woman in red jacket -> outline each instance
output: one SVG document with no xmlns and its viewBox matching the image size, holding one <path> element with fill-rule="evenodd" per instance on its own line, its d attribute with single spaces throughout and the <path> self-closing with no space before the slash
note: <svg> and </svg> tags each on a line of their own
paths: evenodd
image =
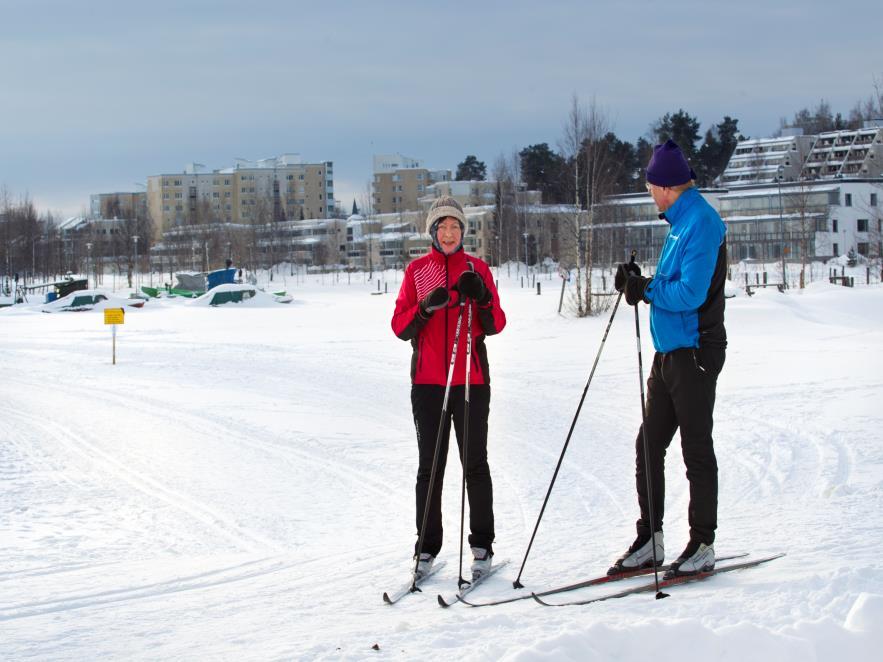
<svg viewBox="0 0 883 662">
<path fill-rule="evenodd" d="M 453 422 L 461 457 L 464 419 L 466 342 L 468 332 L 474 337 L 470 373 L 470 401 L 468 447 L 465 472 L 470 514 L 470 544 L 473 554 L 472 575 L 476 577 L 489 569 L 493 553 L 494 529 L 492 483 L 487 458 L 487 426 L 490 397 L 489 375 L 485 337 L 498 333 L 504 328 L 506 320 L 490 270 L 485 262 L 464 252 L 462 241 L 467 223 L 462 208 L 454 198 L 445 196 L 434 202 L 427 215 L 427 227 L 433 241 L 429 252 L 408 265 L 396 303 L 391 328 L 400 339 L 410 341 L 413 349 L 411 365 L 411 402 L 417 433 L 419 464 L 416 486 L 416 521 L 419 534 L 428 500 L 429 511 L 423 546 L 417 568 L 418 576 L 428 572 L 442 545 L 441 496 L 450 429 Z M 467 316 L 464 312 L 441 443 L 432 497 L 427 499 L 434 454 L 461 297 L 466 297 L 473 310 L 472 327 L 466 330 Z"/>
</svg>

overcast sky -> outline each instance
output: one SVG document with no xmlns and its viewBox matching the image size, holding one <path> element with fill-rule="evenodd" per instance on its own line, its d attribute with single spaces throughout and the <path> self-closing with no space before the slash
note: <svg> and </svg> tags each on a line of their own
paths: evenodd
<svg viewBox="0 0 883 662">
<path fill-rule="evenodd" d="M 294 151 L 307 162 L 334 161 L 335 195 L 347 209 L 370 185 L 373 153 L 400 153 L 424 160 L 428 168 L 453 168 L 469 153 L 491 165 L 498 155 L 544 141 L 556 148 L 573 94 L 606 110 L 617 135 L 632 142 L 662 115 L 682 108 L 701 119 L 703 131 L 726 115 L 737 117 L 743 134 L 762 138 L 777 130 L 780 118 L 824 99 L 844 115 L 883 78 L 883 4 L 877 0 L 742 0 L 738 2 L 641 0 L 465 2 L 290 0 L 169 2 L 0 0 L 0 183 L 16 198 L 28 193 L 41 209 L 72 216 L 87 207 L 90 193 L 137 190 L 149 175 L 180 171 L 193 160 L 214 169 L 232 166 L 234 157 L 257 159 Z"/>
</svg>

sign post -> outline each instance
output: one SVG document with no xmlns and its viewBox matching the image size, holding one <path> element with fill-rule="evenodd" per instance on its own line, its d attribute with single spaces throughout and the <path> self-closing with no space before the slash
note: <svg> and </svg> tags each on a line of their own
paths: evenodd
<svg viewBox="0 0 883 662">
<path fill-rule="evenodd" d="M 117 324 L 124 324 L 124 309 L 120 308 L 109 308 L 104 310 L 104 321 L 105 325 L 112 324 L 113 352 L 112 357 L 113 365 L 115 365 L 115 350 L 116 330 Z"/>
</svg>

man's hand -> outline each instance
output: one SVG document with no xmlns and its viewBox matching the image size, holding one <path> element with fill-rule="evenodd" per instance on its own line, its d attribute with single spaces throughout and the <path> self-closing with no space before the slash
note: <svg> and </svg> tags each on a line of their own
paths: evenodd
<svg viewBox="0 0 883 662">
<path fill-rule="evenodd" d="M 624 291 L 626 302 L 630 305 L 636 305 L 642 301 L 647 301 L 644 297 L 645 292 L 652 279 L 636 275 L 629 275 L 624 286 Z"/>
<path fill-rule="evenodd" d="M 635 262 L 619 263 L 615 276 L 614 286 L 617 292 L 624 292 L 625 284 L 628 279 L 629 275 L 641 276 L 641 272 L 640 267 Z"/>
</svg>

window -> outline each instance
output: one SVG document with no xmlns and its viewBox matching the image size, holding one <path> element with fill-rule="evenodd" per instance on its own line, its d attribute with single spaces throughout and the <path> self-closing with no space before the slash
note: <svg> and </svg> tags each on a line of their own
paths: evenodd
<svg viewBox="0 0 883 662">
<path fill-rule="evenodd" d="M 837 231 L 838 233 L 838 220 L 836 219 L 832 219 L 832 231 L 836 233 Z"/>
<path fill-rule="evenodd" d="M 868 219 L 857 219 L 857 232 L 867 232 L 868 230 L 869 223 Z"/>
<path fill-rule="evenodd" d="M 847 193 L 846 195 L 845 193 L 845 206 L 849 207 L 852 206 L 852 194 Z"/>
<path fill-rule="evenodd" d="M 868 242 L 857 242 L 857 251 L 860 255 L 864 256 L 868 256 L 868 250 L 869 246 Z"/>
<path fill-rule="evenodd" d="M 877 206 L 877 194 L 875 193 L 871 193 L 870 196 L 870 206 Z"/>
<path fill-rule="evenodd" d="M 838 243 L 833 243 L 833 251 L 832 251 L 834 256 L 838 256 L 839 254 L 839 247 Z"/>
</svg>

